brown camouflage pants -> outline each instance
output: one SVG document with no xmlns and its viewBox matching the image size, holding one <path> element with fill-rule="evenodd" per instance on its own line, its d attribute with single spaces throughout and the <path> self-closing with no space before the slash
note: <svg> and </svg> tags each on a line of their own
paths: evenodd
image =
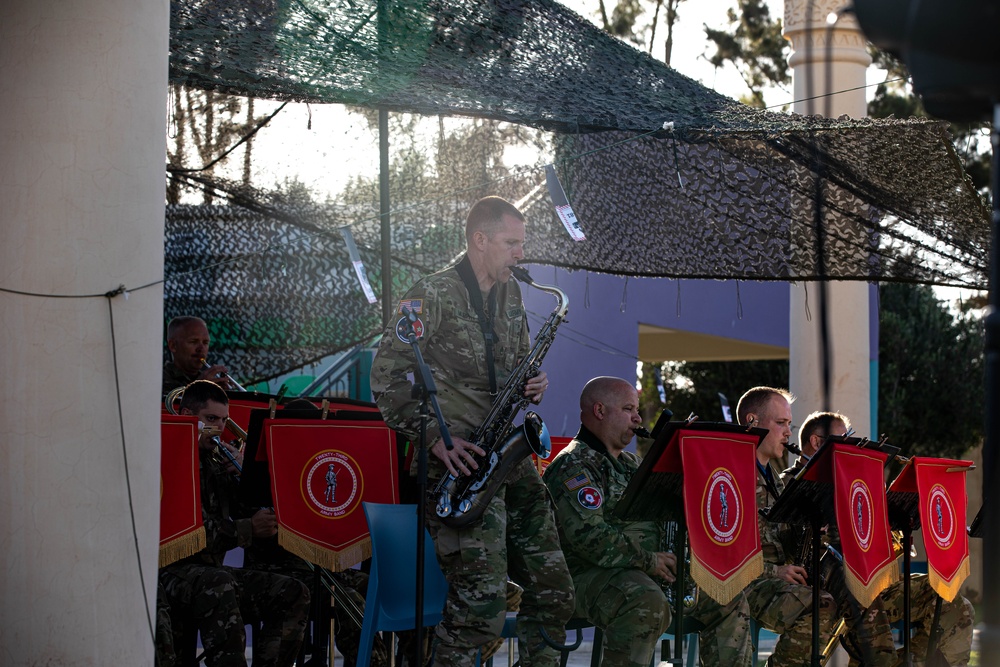
<svg viewBox="0 0 1000 667">
<path fill-rule="evenodd" d="M 560 654 L 543 641 L 540 630 L 543 626 L 550 638 L 559 643 L 565 642 L 565 626 L 573 611 L 573 585 L 561 549 L 547 490 L 529 459 L 525 459 L 515 469 L 488 506 L 481 521 L 460 531 L 443 525 L 433 511 L 437 498 L 429 498 L 427 526 L 434 540 L 438 561 L 450 585 L 442 622 L 436 627 L 433 654 L 434 664 L 446 667 L 474 667 L 480 649 L 492 645 L 501 634 L 506 614 L 507 576 L 524 589 L 517 619 L 518 650 L 522 667 L 558 667 Z"/>
<path fill-rule="evenodd" d="M 812 588 L 787 582 L 775 577 L 760 577 L 750 584 L 745 591 L 751 617 L 757 619 L 762 626 L 780 635 L 773 653 L 767 662 L 770 667 L 809 665 L 812 648 Z M 827 644 L 832 634 L 837 615 L 836 603 L 830 593 L 821 590 L 820 603 L 819 644 L 821 648 Z"/>
</svg>

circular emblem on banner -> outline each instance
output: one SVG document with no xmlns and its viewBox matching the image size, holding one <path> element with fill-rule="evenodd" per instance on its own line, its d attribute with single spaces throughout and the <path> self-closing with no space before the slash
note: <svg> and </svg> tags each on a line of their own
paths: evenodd
<svg viewBox="0 0 1000 667">
<path fill-rule="evenodd" d="M 741 525 L 742 511 L 738 488 L 735 478 L 727 468 L 717 468 L 708 478 L 702 505 L 704 510 L 703 519 L 707 534 L 716 544 L 723 545 L 730 544 L 738 537 Z"/>
<path fill-rule="evenodd" d="M 578 499 L 581 505 L 586 509 L 591 510 L 595 510 L 601 507 L 603 500 L 602 496 L 599 490 L 593 487 L 588 486 L 580 489 L 578 493 Z"/>
<path fill-rule="evenodd" d="M 404 316 L 398 320 L 396 327 L 396 333 L 398 337 L 403 343 L 410 343 L 406 329 L 407 329 L 406 324 L 407 318 Z M 423 322 L 417 317 L 416 320 L 412 323 L 414 331 L 418 339 L 423 337 Z"/>
<path fill-rule="evenodd" d="M 864 481 L 857 479 L 852 483 L 850 491 L 850 506 L 851 526 L 858 544 L 862 550 L 867 551 L 871 546 L 873 534 L 873 505 L 870 492 Z"/>
<path fill-rule="evenodd" d="M 930 534 L 935 544 L 941 549 L 946 549 L 951 547 L 956 536 L 955 525 L 955 515 L 954 506 L 946 489 L 940 484 L 934 484 L 928 494 L 928 503 L 925 514 L 924 527 Z"/>
<path fill-rule="evenodd" d="M 358 465 L 351 457 L 341 451 L 326 450 L 311 457 L 304 466 L 301 478 L 301 486 L 303 497 L 308 507 L 321 516 L 331 518 L 343 517 L 353 511 L 360 503 L 363 487 L 363 479 Z"/>
</svg>

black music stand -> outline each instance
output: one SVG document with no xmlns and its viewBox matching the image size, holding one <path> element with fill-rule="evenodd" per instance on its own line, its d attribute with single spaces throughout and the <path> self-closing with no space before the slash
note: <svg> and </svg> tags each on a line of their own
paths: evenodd
<svg viewBox="0 0 1000 667">
<path fill-rule="evenodd" d="M 273 507 L 269 464 L 264 457 L 258 457 L 264 422 L 271 417 L 271 408 L 251 409 L 245 445 L 243 465 L 238 490 L 238 497 L 245 507 Z M 329 635 L 331 611 L 329 605 L 323 605 L 321 592 L 325 587 L 332 596 L 334 589 L 334 583 L 329 573 L 322 568 L 306 561 L 313 569 L 313 581 L 312 588 L 313 654 L 310 661 L 319 664 L 326 664 L 327 648 L 333 651 Z M 352 410 L 335 409 L 328 412 L 325 420 L 382 421 L 380 412 L 360 409 Z M 323 411 L 318 407 L 314 409 L 294 409 L 282 408 L 274 416 L 283 419 L 324 420 Z M 361 408 L 373 405 L 366 402 L 352 401 L 346 405 Z M 337 399 L 338 405 L 345 399 Z"/>
<path fill-rule="evenodd" d="M 891 529 L 903 531 L 903 627 L 902 631 L 905 660 L 904 664 L 908 667 L 912 664 L 912 656 L 910 650 L 910 640 L 911 620 L 910 611 L 911 589 L 910 583 L 912 532 L 920 528 L 921 524 L 919 513 L 919 495 L 916 490 L 908 491 L 892 490 L 892 484 L 886 494 L 887 500 L 888 517 Z M 933 647 L 929 645 L 929 652 Z"/>
<path fill-rule="evenodd" d="M 846 444 L 868 448 L 881 449 L 881 445 L 866 439 L 838 436 L 828 436 L 814 455 L 806 464 L 788 483 L 778 499 L 764 515 L 767 521 L 809 526 L 811 530 L 812 556 L 810 565 L 812 594 L 812 643 L 811 664 L 815 667 L 820 666 L 819 625 L 820 586 L 819 581 L 821 546 L 820 532 L 823 525 L 836 521 L 832 477 L 832 460 L 828 453 L 834 451 L 831 443 Z"/>
<path fill-rule="evenodd" d="M 684 630 L 683 593 L 687 576 L 683 551 L 687 532 L 683 502 L 683 471 L 679 441 L 675 436 L 680 429 L 738 433 L 754 432 L 761 439 L 767 435 L 767 430 L 750 428 L 729 423 L 695 422 L 696 417 L 683 421 L 669 421 L 671 413 L 665 409 L 653 430 L 654 442 L 640 464 L 615 508 L 615 516 L 626 521 L 672 521 L 677 523 L 675 546 L 678 552 L 673 614 L 675 633 L 674 657 L 666 662 L 683 667 L 682 647 Z"/>
</svg>

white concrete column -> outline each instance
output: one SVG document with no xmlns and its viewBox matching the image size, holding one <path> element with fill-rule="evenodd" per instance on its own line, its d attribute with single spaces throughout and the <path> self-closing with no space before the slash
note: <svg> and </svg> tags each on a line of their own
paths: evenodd
<svg viewBox="0 0 1000 667">
<path fill-rule="evenodd" d="M 859 435 L 877 435 L 872 432 L 870 327 L 869 316 L 869 285 L 862 282 L 828 282 L 832 384 L 829 405 L 823 405 L 821 374 L 818 283 L 798 283 L 790 286 L 790 389 L 799 398 L 793 406 L 793 420 L 798 425 L 813 410 L 832 409 L 848 415 Z M 785 0 L 784 28 L 794 50 L 788 61 L 792 67 L 795 99 L 794 113 L 862 117 L 866 116 L 865 72 L 871 60 L 865 49 L 865 40 L 852 16 L 842 18 L 831 33 L 827 32 L 826 16 L 845 5 L 844 0 Z M 827 94 L 836 91 L 844 91 L 830 97 L 806 101 L 807 97 Z M 799 218 L 811 219 L 812 208 L 796 213 Z M 826 82 L 825 61 L 831 59 L 830 83 Z M 807 7 L 812 4 L 812 16 L 807 17 Z M 807 24 L 812 28 L 807 42 Z"/>
<path fill-rule="evenodd" d="M 0 265 L 0 387 L 0 665 L 152 665 L 159 508 L 159 395 L 161 363 L 164 179 L 169 0 L 5 0 L 0 21 Z M 101 297 L 120 285 L 136 289 L 127 296 Z"/>
</svg>

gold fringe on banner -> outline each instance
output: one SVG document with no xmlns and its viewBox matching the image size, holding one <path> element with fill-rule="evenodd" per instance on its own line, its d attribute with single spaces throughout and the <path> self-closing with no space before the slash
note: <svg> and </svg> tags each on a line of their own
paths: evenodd
<svg viewBox="0 0 1000 667">
<path fill-rule="evenodd" d="M 951 580 L 945 580 L 938 571 L 929 565 L 928 570 L 929 583 L 933 590 L 943 599 L 947 601 L 951 601 L 955 599 L 960 590 L 961 586 L 971 573 L 969 555 L 966 556 Z"/>
<path fill-rule="evenodd" d="M 207 546 L 205 527 L 201 526 L 196 529 L 165 544 L 161 544 L 159 548 L 158 566 L 162 567 L 199 552 Z"/>
<path fill-rule="evenodd" d="M 900 568 L 897 560 L 893 560 L 878 570 L 872 578 L 868 585 L 864 585 L 848 567 L 844 566 L 845 581 L 849 591 L 856 599 L 862 608 L 868 608 L 877 596 L 890 585 L 900 580 Z"/>
<path fill-rule="evenodd" d="M 692 578 L 699 587 L 702 593 L 706 594 L 721 605 L 727 604 L 753 581 L 763 573 L 763 553 L 759 551 L 748 560 L 743 566 L 723 581 L 698 561 L 697 557 L 692 553 L 690 568 L 690 574 Z"/>
<path fill-rule="evenodd" d="M 278 543 L 288 551 L 316 565 L 332 571 L 340 571 L 348 569 L 371 557 L 371 542 L 369 537 L 341 551 L 335 551 L 317 544 L 310 540 L 285 529 L 279 524 L 278 529 Z"/>
</svg>

